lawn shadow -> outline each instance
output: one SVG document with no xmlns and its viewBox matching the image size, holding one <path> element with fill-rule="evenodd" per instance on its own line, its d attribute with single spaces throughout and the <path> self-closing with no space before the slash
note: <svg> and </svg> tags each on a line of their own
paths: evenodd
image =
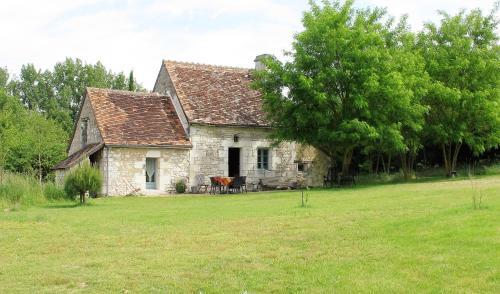
<svg viewBox="0 0 500 294">
<path fill-rule="evenodd" d="M 81 203 L 56 203 L 52 204 L 49 204 L 41 207 L 50 209 L 67 208 L 74 208 L 82 206 L 79 204 Z"/>
</svg>

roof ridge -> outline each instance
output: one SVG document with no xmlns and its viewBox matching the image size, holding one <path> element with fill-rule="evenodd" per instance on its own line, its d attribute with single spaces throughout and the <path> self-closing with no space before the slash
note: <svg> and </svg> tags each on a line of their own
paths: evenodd
<svg viewBox="0 0 500 294">
<path fill-rule="evenodd" d="M 203 63 L 194 62 L 190 62 L 171 60 L 163 60 L 164 63 L 173 63 L 183 65 L 191 66 L 206 67 L 218 69 L 233 70 L 243 71 L 247 71 L 251 70 L 251 68 L 239 67 L 235 66 L 231 66 L 219 65 Z"/>
<path fill-rule="evenodd" d="M 157 92 L 144 92 L 132 91 L 116 89 L 103 88 L 91 87 L 86 87 L 87 90 L 91 90 L 91 91 L 95 90 L 99 91 L 108 92 L 120 93 L 124 94 L 139 95 L 157 96 L 164 97 L 169 97 L 168 95 L 164 95 L 160 94 Z"/>
</svg>

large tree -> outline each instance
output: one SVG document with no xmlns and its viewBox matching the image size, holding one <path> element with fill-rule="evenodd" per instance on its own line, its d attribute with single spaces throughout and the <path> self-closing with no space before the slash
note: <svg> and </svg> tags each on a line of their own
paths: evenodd
<svg viewBox="0 0 500 294">
<path fill-rule="evenodd" d="M 30 174 L 36 175 L 41 182 L 49 173 L 54 164 L 63 159 L 66 154 L 66 148 L 68 137 L 67 133 L 55 122 L 47 118 L 38 112 L 25 109 L 17 98 L 7 95 L 4 90 L 0 89 L 0 168 L 15 172 Z"/>
<path fill-rule="evenodd" d="M 476 155 L 500 144 L 500 48 L 498 44 L 496 9 L 490 15 L 484 16 L 479 9 L 467 13 L 463 11 L 453 16 L 441 12 L 442 19 L 439 24 L 426 23 L 424 31 L 420 35 L 420 48 L 426 62 L 426 69 L 432 79 L 432 85 L 424 102 L 431 107 L 427 122 L 426 132 L 429 142 L 439 145 L 442 150 L 445 169 L 448 176 L 455 170 L 459 153 L 463 144 L 467 144 Z"/>
<path fill-rule="evenodd" d="M 342 173 L 347 174 L 355 148 L 367 146 L 382 148 L 381 143 L 388 145 L 384 147 L 398 153 L 405 153 L 409 150 L 402 134 L 404 127 L 408 127 L 411 123 L 403 123 L 399 120 L 401 112 L 409 109 L 416 100 L 412 97 L 419 94 L 411 90 L 417 87 L 417 76 L 423 74 L 423 66 L 419 66 L 419 60 L 407 50 L 400 54 L 394 53 L 407 45 L 401 44 L 406 36 L 405 24 L 395 27 L 382 9 L 354 9 L 351 0 L 344 3 L 324 1 L 321 6 L 311 1 L 311 9 L 304 14 L 303 23 L 305 30 L 295 36 L 292 52 L 287 53 L 292 60 L 283 64 L 273 57 L 266 61 L 266 69 L 255 73 L 256 77 L 255 86 L 263 93 L 264 107 L 274 128 L 273 137 L 277 140 L 292 140 L 312 145 L 327 154 L 334 162 L 339 158 L 342 162 Z M 424 112 L 418 107 L 418 116 Z"/>
<path fill-rule="evenodd" d="M 66 58 L 65 61 L 56 63 L 52 71 L 42 71 L 38 69 L 32 64 L 22 65 L 21 72 L 19 78 L 14 79 L 9 82 L 7 87 L 12 95 L 20 98 L 26 108 L 42 113 L 47 117 L 56 121 L 69 133 L 72 129 L 73 123 L 77 114 L 79 106 L 82 100 L 86 87 L 93 87 L 126 90 L 132 86 L 137 91 L 144 91 L 143 87 L 135 81 L 130 82 L 122 72 L 118 73 L 114 73 L 108 70 L 102 63 L 90 64 L 83 63 L 80 59 L 76 59 Z"/>
<path fill-rule="evenodd" d="M 388 149 L 390 154 L 399 154 L 402 172 L 406 179 L 413 177 L 414 173 L 414 165 L 417 153 L 422 146 L 422 133 L 425 126 L 425 116 L 428 109 L 423 103 L 423 98 L 427 93 L 429 85 L 429 77 L 425 70 L 425 62 L 417 50 L 417 38 L 406 23 L 406 17 L 404 17 L 388 37 L 387 42 L 391 57 L 391 73 L 387 82 L 390 86 L 385 88 L 381 98 L 390 100 L 383 104 L 382 113 L 374 113 L 374 117 L 383 119 L 378 124 L 381 145 Z"/>
</svg>

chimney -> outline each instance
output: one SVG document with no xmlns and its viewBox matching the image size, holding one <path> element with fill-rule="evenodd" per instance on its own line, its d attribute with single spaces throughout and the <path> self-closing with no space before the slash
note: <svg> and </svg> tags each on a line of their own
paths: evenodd
<svg viewBox="0 0 500 294">
<path fill-rule="evenodd" d="M 272 57 L 272 55 L 268 54 L 263 54 L 256 56 L 256 57 L 254 61 L 255 63 L 255 70 L 262 70 L 266 67 L 263 62 L 264 59 Z"/>
</svg>

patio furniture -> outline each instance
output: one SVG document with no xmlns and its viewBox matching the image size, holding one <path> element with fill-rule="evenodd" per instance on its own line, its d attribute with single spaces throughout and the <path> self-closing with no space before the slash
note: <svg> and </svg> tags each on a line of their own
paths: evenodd
<svg viewBox="0 0 500 294">
<path fill-rule="evenodd" d="M 238 176 L 240 177 L 235 177 L 229 185 L 228 187 L 228 191 L 233 191 L 243 192 L 243 191 L 247 192 L 246 185 L 246 176 Z"/>
<path fill-rule="evenodd" d="M 229 187 L 231 184 L 234 178 L 232 177 L 225 177 L 218 176 L 214 177 L 211 177 L 211 190 L 214 194 L 218 191 L 222 194 L 223 192 L 227 192 L 229 191 Z"/>
<path fill-rule="evenodd" d="M 218 190 L 220 194 L 222 187 L 222 185 L 216 179 L 216 177 L 210 177 L 210 182 L 211 182 L 209 194 L 213 194 L 212 193 L 215 195 L 217 191 Z"/>
<path fill-rule="evenodd" d="M 248 193 L 247 189 L 246 180 L 246 176 L 241 176 L 240 179 L 240 190 L 243 192 L 244 189 L 245 193 Z"/>
<path fill-rule="evenodd" d="M 203 174 L 199 174 L 196 176 L 196 180 L 198 191 L 199 192 L 201 193 L 202 188 L 204 188 L 203 193 L 206 193 L 208 190 L 209 186 L 205 181 L 205 176 Z"/>
</svg>

